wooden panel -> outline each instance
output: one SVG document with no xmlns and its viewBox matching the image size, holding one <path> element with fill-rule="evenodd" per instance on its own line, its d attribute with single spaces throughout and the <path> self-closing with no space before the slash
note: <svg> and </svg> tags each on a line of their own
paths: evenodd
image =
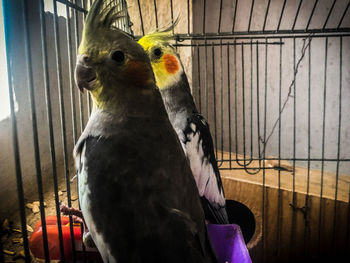
<svg viewBox="0 0 350 263">
<path fill-rule="evenodd" d="M 306 183 L 307 169 L 300 167 L 295 167 L 295 183 L 294 202 L 295 206 L 293 210 L 293 172 L 280 171 L 280 189 L 278 189 L 278 170 L 265 170 L 266 183 L 264 190 L 265 195 L 264 210 L 262 201 L 263 195 L 263 170 L 253 176 L 242 170 L 220 170 L 227 199 L 233 200 L 243 203 L 253 212 L 256 222 L 256 230 L 251 240 L 247 245 L 249 249 L 253 262 L 262 262 L 263 254 L 266 262 L 285 262 L 302 261 L 308 258 L 314 258 L 339 256 L 350 250 L 350 246 L 347 231 L 349 220 L 348 212 L 349 206 L 349 194 L 350 178 L 344 175 L 339 175 L 338 190 L 338 200 L 334 201 L 335 185 L 335 174 L 324 172 L 323 199 L 320 198 L 321 180 L 320 171 L 310 170 L 310 196 L 308 196 L 308 211 L 304 208 L 307 200 L 306 189 Z M 233 162 L 232 161 L 232 167 L 240 167 Z M 252 167 L 258 163 L 251 163 Z M 334 213 L 336 205 L 336 214 Z M 264 213 L 264 221 L 262 217 Z"/>
</svg>

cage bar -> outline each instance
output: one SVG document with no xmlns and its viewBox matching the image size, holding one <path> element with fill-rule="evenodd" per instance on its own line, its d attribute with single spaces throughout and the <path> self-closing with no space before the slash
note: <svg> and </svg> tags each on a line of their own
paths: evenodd
<svg viewBox="0 0 350 263">
<path fill-rule="evenodd" d="M 45 261 L 49 263 L 49 255 L 47 234 L 44 205 L 42 177 L 41 165 L 39 151 L 39 143 L 38 136 L 37 119 L 35 105 L 35 101 L 33 79 L 33 73 L 31 65 L 32 63 L 31 50 L 30 52 L 31 47 L 30 47 L 28 23 L 27 10 L 28 9 L 26 1 L 23 1 L 23 8 L 22 13 L 23 21 L 25 21 L 24 31 L 24 35 L 25 59 L 26 69 L 28 76 L 28 91 L 29 95 L 30 111 L 32 123 L 33 140 L 34 148 L 34 153 L 35 167 L 37 183 L 38 194 L 40 205 L 40 214 L 42 223 L 43 235 L 43 244 L 45 256 Z"/>
<path fill-rule="evenodd" d="M 203 28 L 202 33 L 205 34 L 206 32 L 206 0 L 204 0 L 203 9 Z"/>
<path fill-rule="evenodd" d="M 278 111 L 279 113 L 277 123 L 278 121 L 278 167 L 282 166 L 281 165 L 281 130 L 282 114 L 281 116 L 282 110 L 282 57 L 282 46 L 283 45 L 279 46 L 279 88 L 278 95 L 279 93 L 278 106 Z M 276 235 L 277 235 L 276 239 L 277 257 L 280 257 L 281 241 L 281 226 L 282 220 L 281 205 L 282 207 L 281 201 L 282 203 L 281 196 L 281 172 L 279 168 L 278 173 L 278 191 L 277 212 L 277 228 Z M 283 13 L 283 11 L 282 10 L 281 17 Z M 266 145 L 268 141 L 265 141 Z M 269 134 L 272 135 L 272 132 Z M 282 40 L 281 38 L 280 41 Z"/>
<path fill-rule="evenodd" d="M 337 0 L 334 0 L 330 9 L 327 16 L 322 28 L 322 29 L 326 29 L 325 28 L 329 19 L 329 17 L 330 17 L 334 7 Z"/>
<path fill-rule="evenodd" d="M 317 5 L 319 1 L 320 0 L 316 0 L 313 7 L 309 18 L 307 23 L 306 30 L 308 30 L 309 26 L 315 10 Z"/>
<path fill-rule="evenodd" d="M 220 120 L 221 126 L 220 124 L 221 133 L 220 131 L 221 137 L 221 149 L 223 149 L 224 145 L 224 120 L 223 115 L 224 111 L 223 100 L 223 67 L 224 69 L 223 62 L 223 47 L 222 40 L 220 40 L 220 106 L 221 104 L 220 116 L 221 116 Z M 217 152 L 216 155 L 218 160 L 218 167 L 220 167 L 223 163 L 224 156 L 223 155 L 223 151 L 221 151 L 221 158 L 218 157 Z M 215 148 L 218 149 L 218 148 L 219 147 Z"/>
<path fill-rule="evenodd" d="M 70 180 L 68 160 L 67 145 L 66 130 L 66 126 L 65 113 L 63 92 L 62 81 L 61 56 L 60 49 L 60 40 L 58 26 L 58 22 L 57 5 L 56 0 L 53 0 L 53 4 L 54 14 L 53 18 L 54 26 L 55 49 L 56 57 L 57 81 L 59 95 L 60 113 L 61 132 L 62 142 L 62 147 L 64 159 L 64 164 L 65 176 L 67 191 L 67 195 L 70 199 L 71 192 L 70 194 Z M 72 218 L 73 217 L 69 216 L 70 231 L 71 245 L 73 252 L 75 252 L 75 246 L 73 228 L 73 223 Z M 73 253 L 73 262 L 77 261 L 76 260 L 75 253 Z M 70 202 L 68 202 L 68 206 L 72 206 Z"/>
<path fill-rule="evenodd" d="M 221 26 L 222 14 L 222 0 L 220 0 L 220 5 L 219 20 L 217 33 L 219 34 L 221 30 Z"/>
<path fill-rule="evenodd" d="M 318 225 L 319 223 L 318 230 L 319 228 L 318 235 L 318 253 L 320 256 L 321 244 L 321 234 L 322 218 L 323 204 L 322 206 L 323 198 L 323 193 L 324 171 L 324 167 L 325 145 L 325 137 L 326 113 L 327 83 L 327 70 L 328 48 L 328 37 L 326 37 L 325 42 L 325 54 L 324 75 L 324 81 L 323 102 L 323 111 L 322 132 L 322 147 L 321 154 L 322 158 L 321 163 L 321 182 L 320 197 L 319 216 Z"/>
<path fill-rule="evenodd" d="M 350 4 L 350 2 L 348 2 L 348 4 L 345 9 L 343 14 L 338 24 L 337 29 L 339 30 L 345 16 L 349 8 Z"/>
<path fill-rule="evenodd" d="M 294 21 L 292 27 L 292 31 L 294 31 L 295 26 L 299 13 L 303 0 L 300 0 L 298 6 Z"/>
<path fill-rule="evenodd" d="M 42 0 L 39 2 L 40 12 L 40 21 L 41 43 L 43 60 L 43 70 L 44 80 L 45 94 L 47 114 L 48 125 L 49 135 L 49 144 L 51 161 L 52 169 L 52 173 L 54 188 L 55 204 L 57 220 L 58 232 L 60 253 L 62 262 L 64 260 L 64 253 L 63 238 L 61 225 L 60 211 L 58 191 L 57 167 L 56 165 L 55 142 L 53 130 L 52 112 L 51 97 L 51 93 L 49 83 L 48 63 L 47 52 L 46 29 L 46 25 L 44 9 L 44 1 Z"/>
<path fill-rule="evenodd" d="M 296 155 L 296 100 L 297 96 L 296 91 L 296 49 L 296 40 L 297 39 L 293 38 L 293 73 L 294 71 L 293 78 L 293 160 L 293 171 L 295 171 L 296 163 L 295 159 Z M 297 208 L 296 200 L 295 183 L 295 172 L 293 172 L 292 177 L 293 175 L 292 198 L 292 214 L 291 235 L 291 243 L 290 243 L 292 248 L 290 252 L 291 260 L 295 259 L 294 256 L 294 248 L 293 250 L 295 239 L 296 216 Z"/>
<path fill-rule="evenodd" d="M 212 68 L 212 78 L 213 86 L 212 84 L 213 92 L 213 102 L 214 120 L 214 132 L 215 152 L 215 156 L 217 156 L 217 151 L 218 147 L 217 140 L 217 120 L 216 115 L 217 117 L 216 104 L 216 87 L 215 68 L 215 54 L 214 45 L 211 46 Z M 208 117 L 206 118 L 209 118 L 209 114 L 208 112 Z"/>
<path fill-rule="evenodd" d="M 234 33 L 236 18 L 237 10 L 237 6 L 238 0 L 235 0 L 235 7 L 233 17 L 232 29 L 232 33 Z"/>
<path fill-rule="evenodd" d="M 266 129 L 267 111 L 267 79 L 268 73 L 267 69 L 268 63 L 268 39 L 265 39 L 265 68 L 264 72 L 265 76 L 264 83 L 264 117 L 263 146 L 263 152 L 262 157 L 265 158 L 266 152 L 266 135 L 267 127 Z M 261 254 L 262 262 L 265 262 L 266 259 L 265 254 L 265 231 L 266 233 L 265 226 L 265 175 L 266 177 L 265 170 L 265 161 L 263 162 L 262 189 L 262 252 Z"/>
<path fill-rule="evenodd" d="M 67 36 L 68 50 L 67 48 L 68 54 L 68 60 L 69 80 L 70 85 L 71 103 L 72 122 L 73 132 L 73 143 L 75 144 L 77 140 L 77 129 L 76 120 L 75 91 L 74 77 L 73 74 L 74 74 L 73 70 L 74 70 L 72 54 L 72 41 L 71 37 L 72 33 L 70 21 L 70 11 L 68 5 L 66 5 L 66 13 L 67 17 L 66 22 L 66 30 Z M 70 207 L 70 200 L 68 200 L 68 204 Z"/>
<path fill-rule="evenodd" d="M 251 24 L 252 17 L 254 6 L 254 2 L 256 1 L 252 0 L 252 4 L 251 5 L 249 19 L 248 28 L 248 32 L 250 32 Z"/>
<path fill-rule="evenodd" d="M 268 2 L 265 14 L 263 26 L 262 31 L 265 32 L 267 17 L 269 12 L 271 0 L 268 0 Z"/>
<path fill-rule="evenodd" d="M 335 243 L 336 239 L 336 235 L 337 209 L 338 192 L 339 176 L 339 162 L 340 156 L 341 142 L 341 138 L 342 116 L 341 112 L 342 108 L 342 51 L 343 45 L 342 47 L 343 40 L 341 36 L 339 39 L 340 48 L 339 46 L 339 114 L 338 119 L 337 150 L 337 158 L 338 160 L 336 164 L 336 175 L 335 182 L 336 180 L 335 194 L 335 198 L 334 196 L 335 202 L 334 206 L 333 223 L 332 244 L 333 253 L 337 253 Z"/>
<path fill-rule="evenodd" d="M 232 144 L 231 133 L 231 101 L 230 82 L 230 77 L 231 73 L 230 66 L 230 47 L 229 43 L 226 43 L 227 51 L 227 89 L 228 97 L 227 95 L 228 101 L 227 100 L 228 106 L 228 123 L 229 131 L 228 129 L 229 139 L 229 167 L 231 170 L 232 166 L 232 158 L 231 153 L 232 155 L 232 147 L 231 142 Z"/>
<path fill-rule="evenodd" d="M 141 9 L 140 0 L 137 1 L 138 5 L 139 14 L 141 22 L 142 35 L 145 35 L 143 20 L 142 13 Z"/>
</svg>

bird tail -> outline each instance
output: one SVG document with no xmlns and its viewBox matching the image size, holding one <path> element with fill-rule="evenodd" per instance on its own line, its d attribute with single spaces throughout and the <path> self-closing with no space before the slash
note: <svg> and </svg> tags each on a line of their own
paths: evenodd
<svg viewBox="0 0 350 263">
<path fill-rule="evenodd" d="M 219 206 L 218 208 L 214 207 L 204 196 L 200 198 L 202 199 L 201 200 L 203 209 L 204 209 L 205 217 L 210 223 L 217 224 L 229 224 L 228 216 L 226 210 L 225 206 Z"/>
</svg>

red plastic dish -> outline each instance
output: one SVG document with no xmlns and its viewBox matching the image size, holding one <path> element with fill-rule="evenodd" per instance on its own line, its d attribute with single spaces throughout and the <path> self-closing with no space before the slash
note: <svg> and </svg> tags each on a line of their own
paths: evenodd
<svg viewBox="0 0 350 263">
<path fill-rule="evenodd" d="M 61 260 L 61 254 L 59 242 L 59 238 L 57 220 L 57 216 L 47 216 L 45 221 L 46 221 L 47 234 L 48 242 L 49 254 L 50 260 Z M 73 223 L 74 241 L 75 247 L 75 251 L 76 259 L 84 259 L 85 255 L 88 260 L 102 261 L 101 257 L 97 249 L 93 248 L 85 248 L 85 253 L 83 250 L 83 244 L 82 239 L 81 228 L 80 224 Z M 36 225 L 34 231 L 29 240 L 29 246 L 32 253 L 36 258 L 45 259 L 43 243 L 43 238 L 42 225 L 40 220 Z M 73 257 L 72 244 L 71 240 L 70 233 L 69 217 L 63 216 L 61 218 L 61 226 L 63 239 L 64 255 L 65 260 L 71 260 Z"/>
</svg>

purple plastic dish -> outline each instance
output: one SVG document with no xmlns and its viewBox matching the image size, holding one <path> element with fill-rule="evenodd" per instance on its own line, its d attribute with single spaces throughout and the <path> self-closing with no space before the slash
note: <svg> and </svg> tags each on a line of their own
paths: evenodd
<svg viewBox="0 0 350 263">
<path fill-rule="evenodd" d="M 208 224 L 207 227 L 208 231 L 211 241 L 216 253 L 219 263 L 250 263 L 252 262 L 247 248 L 244 241 L 241 230 L 239 226 L 234 224 L 220 225 L 212 224 Z"/>
</svg>

